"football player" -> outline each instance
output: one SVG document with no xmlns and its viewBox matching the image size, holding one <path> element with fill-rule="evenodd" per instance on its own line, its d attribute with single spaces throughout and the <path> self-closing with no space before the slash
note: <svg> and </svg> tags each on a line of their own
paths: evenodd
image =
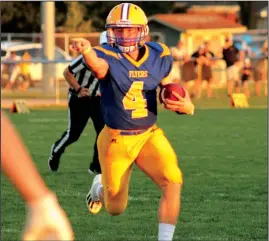
<svg viewBox="0 0 269 241">
<path fill-rule="evenodd" d="M 84 63 L 81 55 L 73 61 L 64 71 L 64 76 L 70 87 L 68 96 L 69 96 L 68 106 L 69 111 L 68 120 L 68 128 L 56 142 L 52 146 L 50 156 L 48 160 L 48 166 L 51 171 L 58 171 L 61 156 L 64 152 L 66 147 L 77 141 L 86 126 L 89 118 L 91 118 L 93 122 L 96 134 L 93 158 L 88 170 L 89 174 L 101 173 L 101 171 L 98 157 L 97 142 L 97 137 L 103 128 L 104 127 L 104 123 L 100 108 L 100 101 L 99 82 Z M 99 40 L 100 45 L 107 44 L 106 31 L 101 33 Z"/>
<path fill-rule="evenodd" d="M 149 30 L 147 23 L 147 17 L 139 6 L 129 3 L 123 3 L 114 7 L 110 12 L 106 21 L 108 44 L 103 46 L 92 47 L 89 41 L 81 38 L 73 40 L 69 49 L 82 53 L 84 60 L 99 80 L 101 95 L 101 105 L 105 126 L 99 135 L 98 140 L 99 161 L 101 166 L 102 174 L 95 177 L 87 198 L 89 210 L 93 213 L 98 213 L 103 203 L 108 213 L 112 215 L 118 215 L 123 213 L 127 205 L 128 199 L 128 188 L 131 171 L 134 163 L 158 185 L 162 193 L 158 213 L 159 227 L 158 240 L 172 240 L 180 209 L 180 196 L 183 180 L 181 171 L 178 165 L 177 157 L 171 145 L 160 128 L 156 126 L 157 114 L 157 106 L 156 91 L 159 85 L 165 85 L 172 82 L 169 76 L 172 68 L 173 59 L 167 46 L 163 44 L 154 42 L 144 42 Z M 187 93 L 184 98 L 175 93 L 179 101 L 165 100 L 165 107 L 170 110 L 187 114 L 194 114 L 194 107 Z"/>
<path fill-rule="evenodd" d="M 72 228 L 67 218 L 65 213 L 59 204 L 56 195 L 50 191 L 39 174 L 34 165 L 30 155 L 12 124 L 1 110 L 1 167 L 3 171 L 20 193 L 27 204 L 28 210 L 25 228 L 23 235 L 23 240 L 74 240 Z"/>
</svg>

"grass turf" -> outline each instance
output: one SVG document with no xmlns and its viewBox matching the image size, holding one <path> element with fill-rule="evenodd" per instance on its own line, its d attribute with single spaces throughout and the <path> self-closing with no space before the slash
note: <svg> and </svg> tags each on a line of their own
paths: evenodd
<svg viewBox="0 0 269 241">
<path fill-rule="evenodd" d="M 267 240 L 268 235 L 267 196 L 267 109 L 261 109 L 198 109 L 195 116 L 179 116 L 167 111 L 160 111 L 158 123 L 164 130 L 179 157 L 179 163 L 184 175 L 184 185 L 182 193 L 182 205 L 180 218 L 175 233 L 174 240 L 215 240 Z M 67 110 L 34 110 L 28 115 L 9 115 L 22 136 L 32 155 L 38 168 L 49 187 L 57 193 L 60 203 L 67 213 L 73 226 L 77 240 L 145 240 L 149 241 L 157 240 L 157 210 L 160 193 L 156 186 L 137 167 L 133 170 L 130 186 L 130 197 L 127 209 L 123 215 L 116 217 L 111 217 L 103 210 L 96 216 L 90 215 L 85 204 L 85 196 L 90 186 L 91 182 L 87 172 L 88 165 L 91 160 L 94 138 L 94 129 L 90 120 L 79 141 L 67 148 L 62 158 L 62 162 L 58 173 L 49 173 L 47 166 L 47 161 L 51 144 L 60 136 L 67 126 Z M 6 178 L 2 176 L 2 236 L 1 240 L 19 240 L 25 219 L 25 205 Z"/>
</svg>

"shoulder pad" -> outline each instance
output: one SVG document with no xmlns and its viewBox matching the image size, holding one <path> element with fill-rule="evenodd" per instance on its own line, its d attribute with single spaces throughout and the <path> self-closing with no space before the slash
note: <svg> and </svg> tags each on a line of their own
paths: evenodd
<svg viewBox="0 0 269 241">
<path fill-rule="evenodd" d="M 164 44 L 155 42 L 147 42 L 146 44 L 157 51 L 158 52 L 160 53 L 160 57 L 168 56 L 171 55 L 170 49 Z"/>
</svg>

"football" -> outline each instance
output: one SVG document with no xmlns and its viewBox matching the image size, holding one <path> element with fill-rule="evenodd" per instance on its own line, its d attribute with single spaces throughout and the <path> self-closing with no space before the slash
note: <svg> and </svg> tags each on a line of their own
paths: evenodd
<svg viewBox="0 0 269 241">
<path fill-rule="evenodd" d="M 175 92 L 177 93 L 182 97 L 184 98 L 186 94 L 186 90 L 181 86 L 180 85 L 175 83 L 170 83 L 172 84 L 168 84 L 161 87 L 159 95 L 159 99 L 160 103 L 164 103 L 164 101 L 165 99 L 176 100 L 174 101 L 178 100 L 177 97 L 171 92 Z"/>
</svg>

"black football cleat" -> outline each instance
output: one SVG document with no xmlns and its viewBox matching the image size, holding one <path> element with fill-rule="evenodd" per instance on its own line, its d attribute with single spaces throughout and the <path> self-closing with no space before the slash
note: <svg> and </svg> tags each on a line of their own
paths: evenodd
<svg viewBox="0 0 269 241">
<path fill-rule="evenodd" d="M 49 158 L 48 161 L 48 166 L 50 170 L 55 172 L 58 171 L 60 162 L 60 155 L 57 155 L 53 150 L 54 144 L 51 149 L 51 153 Z"/>
</svg>

